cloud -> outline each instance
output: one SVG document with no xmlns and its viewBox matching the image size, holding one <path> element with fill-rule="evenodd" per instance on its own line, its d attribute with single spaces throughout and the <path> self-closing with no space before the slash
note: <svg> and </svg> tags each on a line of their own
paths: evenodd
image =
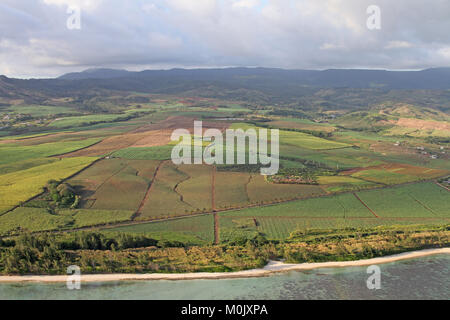
<svg viewBox="0 0 450 320">
<path fill-rule="evenodd" d="M 372 0 L 137 0 L 130 1 L 114 0 L 2 0 L 0 7 L 0 74 L 23 77 L 40 76 L 52 76 L 93 67 L 127 68 L 135 70 L 146 68 L 248 66 L 278 67 L 300 69 L 357 68 L 415 69 L 450 65 L 450 1 L 432 0 L 426 3 L 421 0 L 378 0 L 377 4 L 381 10 L 381 30 L 367 30 L 367 7 L 373 4 Z M 74 5 L 81 7 L 81 30 L 70 30 L 66 29 L 67 8 Z"/>
<path fill-rule="evenodd" d="M 90 11 L 94 10 L 100 6 L 102 4 L 103 0 L 43 0 L 44 3 L 48 5 L 54 5 L 67 8 L 68 7 L 78 7 L 82 9 L 83 10 Z"/>
</svg>

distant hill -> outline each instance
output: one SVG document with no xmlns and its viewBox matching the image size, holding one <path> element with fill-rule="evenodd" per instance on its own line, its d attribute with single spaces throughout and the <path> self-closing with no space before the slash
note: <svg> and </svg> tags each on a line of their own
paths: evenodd
<svg viewBox="0 0 450 320">
<path fill-rule="evenodd" d="M 104 79 L 119 78 L 128 76 L 133 73 L 126 70 L 107 69 L 103 68 L 97 68 L 95 69 L 88 69 L 84 71 L 80 72 L 72 73 L 68 73 L 61 76 L 57 79 L 70 80 L 94 79 Z"/>
<path fill-rule="evenodd" d="M 290 104 L 302 108 L 321 109 L 365 109 L 372 105 L 390 101 L 414 104 L 423 107 L 437 108 L 446 113 L 450 110 L 450 68 L 438 68 L 419 71 L 355 70 L 336 69 L 320 71 L 314 70 L 291 70 L 268 68 L 226 68 L 222 69 L 191 69 L 147 70 L 139 72 L 110 69 L 89 69 L 82 72 L 65 74 L 55 79 L 32 79 L 28 80 L 0 77 L 0 103 L 7 103 L 18 100 L 28 103 L 45 103 L 52 98 L 75 96 L 77 103 L 97 103 L 91 99 L 97 96 L 107 95 L 111 92 L 127 91 L 157 94 L 172 94 L 182 96 L 194 96 L 244 101 L 256 104 L 277 105 Z"/>
<path fill-rule="evenodd" d="M 161 70 L 149 70 L 138 72 L 132 72 L 124 70 L 106 69 L 89 69 L 83 72 L 66 74 L 58 78 L 62 80 L 113 80 L 120 77 L 124 87 L 140 81 L 139 87 L 145 87 L 146 82 L 152 88 L 155 80 L 170 85 L 179 85 L 186 81 L 218 83 L 241 86 L 256 89 L 264 89 L 264 87 L 291 86 L 306 86 L 326 88 L 375 88 L 398 89 L 450 89 L 450 68 L 437 68 L 420 71 L 355 70 L 351 69 L 334 69 L 321 71 L 309 70 L 290 70 L 267 68 L 227 68 L 225 69 L 183 69 Z M 99 84 L 104 88 L 117 87 L 114 80 Z"/>
</svg>

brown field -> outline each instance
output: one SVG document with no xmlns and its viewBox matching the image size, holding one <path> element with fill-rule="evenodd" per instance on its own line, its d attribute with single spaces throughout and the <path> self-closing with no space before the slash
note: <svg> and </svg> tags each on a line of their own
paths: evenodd
<svg viewBox="0 0 450 320">
<path fill-rule="evenodd" d="M 184 201 L 183 196 L 177 192 L 178 185 L 190 178 L 187 174 L 181 171 L 170 161 L 165 161 L 160 167 L 152 185 L 147 201 L 142 206 L 141 214 L 137 218 L 137 220 L 160 219 L 192 213 L 196 209 L 188 203 Z"/>
<path fill-rule="evenodd" d="M 80 150 L 64 155 L 64 157 L 96 156 L 100 156 L 109 154 L 115 151 L 133 146 L 146 147 L 166 145 L 170 140 L 170 131 L 157 131 L 149 131 L 138 133 L 127 133 L 120 135 L 109 137 L 94 145 L 88 148 Z"/>
<path fill-rule="evenodd" d="M 75 187 L 80 193 L 83 199 L 79 206 L 86 209 L 119 210 L 125 210 L 136 211 L 138 208 L 153 178 L 153 175 L 159 162 L 154 161 L 112 159 L 100 161 L 80 174 L 69 180 L 69 183 Z"/>
<path fill-rule="evenodd" d="M 215 198 L 216 208 L 221 209 L 229 207 L 237 207 L 245 205 L 249 203 L 249 199 L 247 193 L 247 185 L 250 181 L 251 175 L 250 173 L 232 172 L 220 172 L 216 172 L 215 187 Z"/>
<path fill-rule="evenodd" d="M 254 175 L 247 186 L 247 192 L 251 202 L 253 203 L 262 202 L 269 202 L 277 200 L 287 200 L 304 198 L 326 194 L 321 187 L 314 185 L 284 184 L 276 184 L 267 182 L 264 176 L 260 175 Z"/>
<path fill-rule="evenodd" d="M 436 121 L 430 120 L 424 120 L 409 118 L 400 118 L 395 124 L 402 127 L 411 128 L 422 130 L 435 130 L 450 131 L 450 124 L 447 122 Z"/>
</svg>

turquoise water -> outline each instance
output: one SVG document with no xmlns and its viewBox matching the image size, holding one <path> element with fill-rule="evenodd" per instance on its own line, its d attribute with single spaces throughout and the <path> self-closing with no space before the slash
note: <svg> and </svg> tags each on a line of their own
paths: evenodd
<svg viewBox="0 0 450 320">
<path fill-rule="evenodd" d="M 450 255 L 439 255 L 381 265 L 381 290 L 368 290 L 366 284 L 366 280 L 370 275 L 366 273 L 367 267 L 357 267 L 329 269 L 320 269 L 302 272 L 293 272 L 261 278 L 214 280 L 164 281 L 135 281 L 82 284 L 81 290 L 73 291 L 68 290 L 64 284 L 0 284 L 0 299 L 180 299 L 194 300 L 201 299 L 343 299 L 450 299 Z"/>
</svg>

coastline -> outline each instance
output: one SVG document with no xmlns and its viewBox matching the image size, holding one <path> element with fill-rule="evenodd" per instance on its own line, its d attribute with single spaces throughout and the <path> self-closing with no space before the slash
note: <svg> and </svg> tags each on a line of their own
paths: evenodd
<svg viewBox="0 0 450 320">
<path fill-rule="evenodd" d="M 404 260 L 440 254 L 450 254 L 450 248 L 438 248 L 407 252 L 394 255 L 362 260 L 335 262 L 306 263 L 296 264 L 288 264 L 277 261 L 270 261 L 264 268 L 233 272 L 201 273 L 184 273 L 164 274 L 160 273 L 144 274 L 91 274 L 81 275 L 81 282 L 100 282 L 123 281 L 152 280 L 183 280 L 216 279 L 248 278 L 263 277 L 278 273 L 293 271 L 311 270 L 322 268 L 333 268 L 350 267 L 365 266 L 389 263 Z M 22 283 L 26 282 L 39 283 L 50 283 L 67 282 L 68 275 L 29 275 L 27 276 L 0 276 L 0 283 Z"/>
</svg>

